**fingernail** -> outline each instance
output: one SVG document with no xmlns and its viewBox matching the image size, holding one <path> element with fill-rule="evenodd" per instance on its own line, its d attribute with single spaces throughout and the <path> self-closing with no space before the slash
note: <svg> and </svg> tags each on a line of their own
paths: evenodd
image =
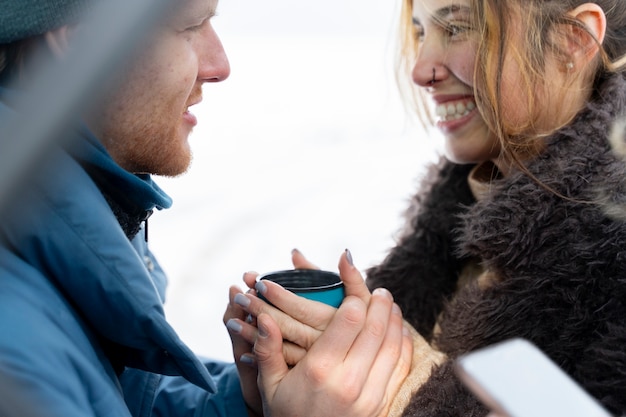
<svg viewBox="0 0 626 417">
<path fill-rule="evenodd" d="M 299 254 L 301 255 L 302 254 L 297 248 L 293 248 L 295 249 L 292 249 L 291 254 L 294 255 Z"/>
<path fill-rule="evenodd" d="M 255 290 L 256 288 L 257 292 L 263 295 L 267 292 L 267 287 L 265 283 L 261 281 L 258 281 L 255 285 Z"/>
<path fill-rule="evenodd" d="M 235 319 L 231 319 L 227 321 L 226 326 L 229 329 L 235 333 L 240 334 L 243 328 L 243 326 Z"/>
<path fill-rule="evenodd" d="M 251 354 L 247 353 L 240 356 L 240 362 L 247 365 L 254 366 L 256 365 L 256 360 L 254 356 Z"/>
<path fill-rule="evenodd" d="M 269 336 L 269 332 L 268 331 L 264 325 L 260 323 L 258 323 L 258 337 L 266 338 Z"/>
<path fill-rule="evenodd" d="M 240 293 L 235 295 L 234 300 L 235 303 L 245 308 L 246 308 L 250 305 L 250 301 L 244 294 Z"/>
<path fill-rule="evenodd" d="M 399 306 L 398 305 L 394 303 L 392 307 L 392 313 L 396 314 L 400 316 L 402 316 L 402 312 Z"/>
<path fill-rule="evenodd" d="M 354 266 L 353 258 L 352 257 L 351 253 L 349 249 L 345 249 L 346 257 L 347 260 L 350 265 L 350 266 Z"/>
<path fill-rule="evenodd" d="M 393 296 L 391 294 L 387 289 L 383 288 L 376 288 L 373 292 L 372 294 L 378 294 L 382 296 L 386 297 L 393 300 Z M 236 297 L 235 300 L 236 302 Z"/>
<path fill-rule="evenodd" d="M 250 314 L 249 313 L 246 317 L 246 323 L 251 324 L 253 321 L 253 316 Z"/>
<path fill-rule="evenodd" d="M 243 273 L 242 279 L 245 280 L 245 277 L 250 274 L 254 275 L 258 275 L 258 272 L 254 271 L 247 271 Z"/>
</svg>

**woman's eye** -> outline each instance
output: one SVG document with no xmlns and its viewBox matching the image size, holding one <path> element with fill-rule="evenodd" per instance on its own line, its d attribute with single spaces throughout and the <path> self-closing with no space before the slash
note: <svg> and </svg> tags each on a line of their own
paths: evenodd
<svg viewBox="0 0 626 417">
<path fill-rule="evenodd" d="M 447 35 L 451 38 L 455 38 L 465 34 L 469 30 L 469 26 L 462 24 L 455 24 L 449 23 L 444 26 L 445 31 Z"/>
<path fill-rule="evenodd" d="M 423 28 L 420 26 L 415 26 L 414 29 L 414 37 L 416 41 L 422 42 L 425 36 Z"/>
</svg>

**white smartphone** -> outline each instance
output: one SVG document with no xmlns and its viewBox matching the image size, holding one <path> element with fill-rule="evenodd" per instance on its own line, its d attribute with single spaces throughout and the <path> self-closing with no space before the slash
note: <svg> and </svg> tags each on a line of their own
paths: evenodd
<svg viewBox="0 0 626 417">
<path fill-rule="evenodd" d="M 537 347 L 525 339 L 513 339 L 472 352 L 461 357 L 455 363 L 457 374 L 470 390 L 488 407 L 499 415 L 513 417 L 606 417 L 611 416 L 603 407 Z"/>
</svg>

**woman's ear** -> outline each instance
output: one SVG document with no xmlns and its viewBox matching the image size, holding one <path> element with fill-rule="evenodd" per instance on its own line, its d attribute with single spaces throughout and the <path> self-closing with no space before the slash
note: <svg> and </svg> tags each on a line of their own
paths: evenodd
<svg viewBox="0 0 626 417">
<path fill-rule="evenodd" d="M 70 27 L 66 25 L 62 27 L 55 30 L 46 32 L 44 36 L 46 43 L 50 49 L 57 58 L 62 56 L 66 54 L 69 46 L 70 35 L 72 31 Z"/>
<path fill-rule="evenodd" d="M 583 25 L 584 29 L 579 27 L 573 26 L 569 36 L 568 51 L 573 60 L 578 61 L 579 64 L 586 64 L 596 56 L 605 37 L 607 24 L 604 10 L 598 5 L 594 3 L 584 3 L 568 13 L 570 17 L 575 19 Z"/>
</svg>

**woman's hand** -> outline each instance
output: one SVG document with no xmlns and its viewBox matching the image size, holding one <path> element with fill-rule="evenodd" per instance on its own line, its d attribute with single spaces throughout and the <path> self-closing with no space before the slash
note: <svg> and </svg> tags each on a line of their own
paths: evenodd
<svg viewBox="0 0 626 417">
<path fill-rule="evenodd" d="M 253 343 L 241 336 L 242 330 L 239 326 L 239 323 L 243 323 L 248 314 L 238 305 L 232 301 L 236 294 L 242 293 L 237 287 L 231 287 L 229 295 L 230 301 L 224 314 L 223 319 L 228 328 L 233 350 L 233 354 L 240 378 L 240 383 L 244 399 L 250 411 L 250 416 L 263 416 L 262 403 L 257 383 L 258 373 L 255 358 L 252 352 L 253 348 Z"/>
<path fill-rule="evenodd" d="M 283 333 L 270 314 L 263 313 L 258 316 L 259 333 L 254 348 L 259 370 L 259 386 L 263 400 L 265 416 L 282 417 L 298 415 L 303 416 L 384 416 L 409 370 L 412 352 L 412 339 L 403 328 L 401 313 L 388 291 L 379 288 L 372 295 L 368 305 L 361 299 L 355 296 L 348 296 L 304 357 L 291 370 L 282 355 Z"/>
<path fill-rule="evenodd" d="M 288 316 L 257 298 L 254 288 L 258 274 L 252 272 L 244 273 L 244 281 L 251 289 L 247 292 L 251 297 L 246 297 L 240 289 L 234 286 L 229 289 L 229 303 L 223 317 L 223 321 L 226 325 L 230 335 L 234 358 L 240 378 L 240 382 L 245 402 L 253 413 L 262 416 L 262 404 L 257 382 L 258 373 L 255 356 L 252 352 L 258 331 L 256 327 L 256 315 L 252 315 L 250 311 L 271 311 L 275 317 L 281 318 L 285 326 L 300 324 Z M 326 324 L 335 313 L 336 309 L 324 305 L 318 319 L 320 324 L 316 327 L 302 326 L 300 330 L 308 340 L 304 341 L 292 335 L 299 334 L 295 329 L 290 334 L 305 346 L 310 346 L 317 338 Z M 284 355 L 290 365 L 296 364 L 304 355 L 307 351 L 297 344 L 286 342 L 284 346 Z M 298 252 L 294 250 L 291 255 L 295 268 L 319 269 Z M 276 285 L 275 291 L 282 291 L 284 296 L 292 298 L 292 304 L 297 304 L 300 298 Z M 248 299 L 254 302 L 253 308 L 246 310 L 242 307 L 249 304 Z M 262 302 L 262 308 L 258 304 Z"/>
<path fill-rule="evenodd" d="M 353 295 L 359 297 L 367 304 L 369 301 L 370 292 L 364 282 L 364 280 L 357 268 L 354 267 L 354 263 L 350 251 L 346 249 L 342 255 L 339 262 L 339 269 L 340 275 L 345 287 L 346 295 Z M 298 250 L 294 249 L 291 254 L 292 258 L 292 263 L 295 269 L 320 269 L 316 265 L 311 262 Z M 256 289 L 256 278 L 258 274 L 254 273 L 246 273 L 243 280 L 250 289 Z"/>
<path fill-rule="evenodd" d="M 234 322 L 226 323 L 230 328 L 239 331 L 240 336 L 251 345 L 256 340 L 257 332 L 255 318 L 264 313 L 269 314 L 278 325 L 282 332 L 285 342 L 283 346 L 285 359 L 289 365 L 294 365 L 300 360 L 315 341 L 326 328 L 336 312 L 335 308 L 319 302 L 304 299 L 270 281 L 256 281 L 257 273 L 246 273 L 243 280 L 251 290 L 246 294 L 235 288 L 231 288 L 231 304 L 235 304 L 248 313 L 248 322 L 241 318 L 234 318 Z M 352 258 L 349 251 L 345 251 L 342 255 L 339 262 L 339 270 L 347 296 L 356 296 L 368 306 L 371 295 L 358 269 L 353 265 Z M 292 254 L 292 260 L 295 268 L 303 268 L 316 269 L 317 267 L 311 263 L 298 251 L 294 250 Z M 258 291 L 268 300 L 272 302 L 273 306 L 255 296 Z"/>
<path fill-rule="evenodd" d="M 289 376 L 304 373 L 310 377 L 311 371 L 320 384 L 319 389 L 332 396 L 340 408 L 360 416 L 363 411 L 384 410 L 380 415 L 385 415 L 392 400 L 410 369 L 412 347 L 411 338 L 403 329 L 400 309 L 393 302 L 391 295 L 385 290 L 377 290 L 373 299 L 358 269 L 354 267 L 350 253 L 346 251 L 340 258 L 339 267 L 347 298 L 339 310 L 322 303 L 304 299 L 269 281 L 256 282 L 257 273 L 244 273 L 244 280 L 251 289 L 245 294 L 235 286 L 230 289 L 230 303 L 224 318 L 230 333 L 235 357 L 240 373 L 245 400 L 258 413 L 260 401 L 256 383 L 258 355 L 251 355 L 252 347 L 255 343 L 263 349 L 266 340 L 273 340 L 269 329 L 277 328 L 280 335 L 280 345 L 271 343 L 272 348 L 280 347 L 282 354 L 278 360 L 288 368 L 293 367 L 294 373 L 283 373 L 284 368 L 269 366 L 264 373 L 267 381 L 263 387 L 274 387 L 265 392 L 265 404 L 273 413 L 275 408 L 286 416 L 295 411 L 282 409 L 282 392 L 297 387 L 303 387 L 300 377 Z M 339 332 L 352 353 L 349 361 L 344 352 L 335 349 L 335 342 L 340 342 L 339 337 L 322 335 L 332 324 L 336 330 L 359 304 L 362 311 L 366 311 L 367 323 L 358 318 L 351 323 L 362 335 L 358 337 L 361 342 L 352 349 L 352 344 L 357 338 L 357 334 Z M 331 373 L 319 374 L 315 364 L 320 356 L 324 359 L 343 364 Z M 298 251 L 292 251 L 293 264 L 297 268 L 318 269 Z M 371 355 L 358 356 L 359 346 L 372 343 L 380 347 L 374 360 Z M 269 323 L 259 338 L 256 317 L 266 317 L 260 320 Z M 257 291 L 262 292 L 277 308 L 256 297 Z M 388 329 L 388 333 L 372 332 L 372 322 L 374 327 Z M 355 383 L 346 390 L 345 378 L 355 377 L 346 383 Z M 306 354 L 315 344 L 319 348 Z M 311 396 L 311 405 L 319 400 Z M 303 365 L 296 365 L 307 358 Z M 337 315 L 346 309 L 348 313 Z M 377 300 L 375 304 L 371 304 L 372 299 Z"/>
</svg>

